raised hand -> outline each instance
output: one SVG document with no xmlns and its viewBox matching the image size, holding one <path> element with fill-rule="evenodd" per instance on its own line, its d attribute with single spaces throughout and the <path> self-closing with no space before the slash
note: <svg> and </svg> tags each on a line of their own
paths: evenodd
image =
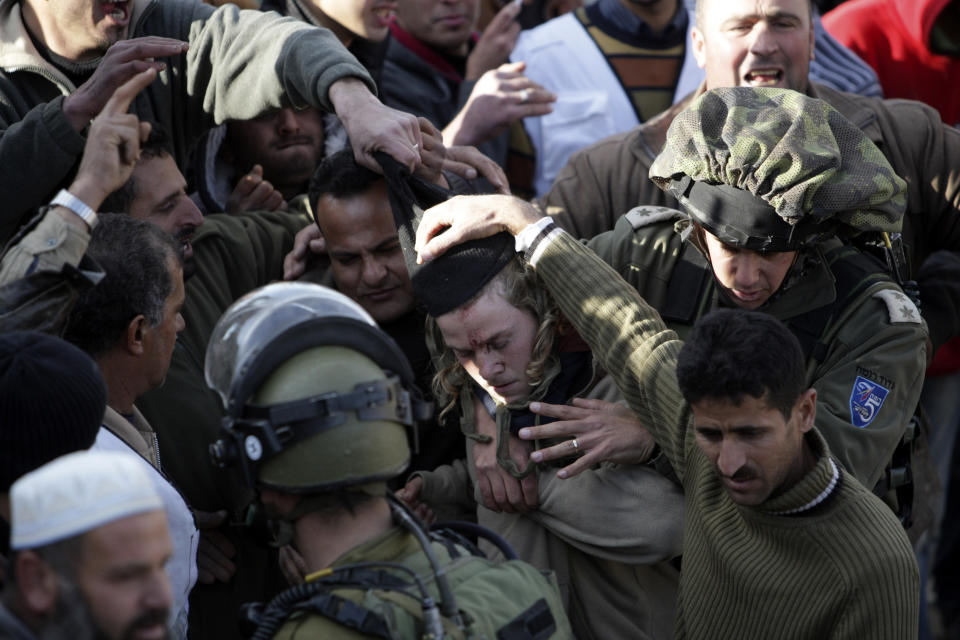
<svg viewBox="0 0 960 640">
<path fill-rule="evenodd" d="M 552 112 L 557 96 L 524 75 L 525 62 L 505 63 L 497 68 L 484 73 L 477 82 L 464 106 L 444 129 L 444 139 L 449 145 L 479 144 L 499 135 L 513 123 L 524 118 L 544 115 Z"/>
<path fill-rule="evenodd" d="M 149 135 L 150 123 L 141 123 L 135 115 L 127 113 L 130 104 L 136 95 L 156 78 L 156 69 L 149 68 L 130 78 L 110 94 L 99 114 L 92 121 L 80 165 L 76 177 L 68 189 L 71 193 L 95 210 L 99 208 L 105 198 L 128 180 L 136 164 L 140 151 L 140 142 Z"/>
<path fill-rule="evenodd" d="M 159 72 L 166 67 L 165 63 L 156 59 L 179 55 L 187 50 L 188 43 L 175 39 L 153 36 L 120 40 L 110 47 L 90 78 L 65 99 L 63 103 L 63 112 L 76 131 L 82 131 L 87 125 L 103 108 L 111 95 L 121 86 L 137 75 L 149 69 Z"/>
<path fill-rule="evenodd" d="M 499 465 L 497 458 L 496 426 L 480 401 L 476 399 L 474 403 L 477 432 L 492 437 L 493 441 L 486 443 L 473 442 L 473 456 L 477 482 L 484 504 L 488 509 L 510 513 L 521 513 L 537 508 L 539 501 L 537 478 L 536 473 L 532 473 L 521 479 L 516 478 Z M 527 464 L 532 447 L 529 443 L 524 442 L 509 434 L 509 456 L 519 468 L 524 468 Z"/>
<path fill-rule="evenodd" d="M 494 17 L 489 23 L 476 43 L 467 59 L 465 74 L 466 80 L 475 80 L 488 71 L 496 68 L 508 60 L 510 55 L 514 48 L 521 29 L 520 24 L 515 21 L 521 10 L 520 2 L 508 2 Z"/>
<path fill-rule="evenodd" d="M 542 216 L 539 210 L 529 203 L 516 197 L 503 195 L 475 195 L 471 196 L 458 196 L 432 207 L 425 212 L 417 231 L 415 248 L 420 262 L 427 262 L 444 253 L 452 247 L 469 240 L 491 236 L 501 231 L 506 231 L 515 235 Z"/>
<path fill-rule="evenodd" d="M 334 82 L 329 91 L 329 97 L 335 108 L 336 113 L 348 134 L 357 163 L 382 173 L 372 154 L 376 151 L 383 151 L 413 172 L 420 164 L 419 151 L 422 141 L 418 122 L 416 116 L 387 107 L 380 102 L 358 78 L 346 78 Z"/>
<path fill-rule="evenodd" d="M 311 254 L 325 254 L 325 240 L 317 224 L 309 224 L 298 232 L 295 237 L 293 249 L 284 257 L 284 266 L 283 280 L 294 280 L 304 273 Z"/>
</svg>

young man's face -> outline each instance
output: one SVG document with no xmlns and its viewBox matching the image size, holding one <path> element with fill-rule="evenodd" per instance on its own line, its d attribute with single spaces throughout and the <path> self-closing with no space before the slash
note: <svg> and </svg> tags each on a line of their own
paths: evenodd
<svg viewBox="0 0 960 640">
<path fill-rule="evenodd" d="M 316 213 L 326 244 L 326 250 L 331 260 L 331 267 L 337 289 L 358 303 L 380 324 L 395 321 L 414 310 L 414 299 L 412 286 L 403 256 L 384 182 L 378 182 L 362 193 L 344 198 L 335 198 L 325 195 L 318 199 Z"/>
<path fill-rule="evenodd" d="M 97 0 L 27 0 L 32 9 L 38 16 L 43 24 L 53 25 L 52 29 L 47 30 L 42 36 L 47 46 L 57 53 L 73 60 L 93 59 L 102 55 L 109 46 L 122 39 L 126 38 L 134 0 L 126 0 L 122 2 L 101 2 Z"/>
<path fill-rule="evenodd" d="M 109 640 L 165 640 L 169 637 L 167 623 L 172 600 L 171 589 L 165 568 L 172 553 L 172 547 L 165 514 L 162 509 L 121 519 L 88 532 L 83 538 L 76 578 L 76 583 L 94 622 L 100 629 L 102 636 Z"/>
<path fill-rule="evenodd" d="M 398 4 L 397 13 L 398 25 L 423 42 L 439 50 L 458 55 L 465 55 L 468 42 L 475 28 L 479 9 L 479 0 L 405 0 Z"/>
<path fill-rule="evenodd" d="M 159 156 L 143 158 L 137 164 L 133 172 L 132 178 L 135 182 L 135 194 L 130 206 L 129 215 L 134 218 L 146 221 L 168 232 L 183 244 L 183 257 L 185 261 L 193 257 L 190 239 L 196 228 L 202 224 L 203 217 L 199 210 L 186 193 L 186 181 L 171 156 L 163 154 Z"/>
<path fill-rule="evenodd" d="M 704 230 L 703 235 L 704 244 L 716 279 L 740 308 L 754 310 L 766 303 L 782 284 L 796 257 L 796 251 L 760 253 L 731 246 L 723 243 L 715 236 Z"/>
<path fill-rule="evenodd" d="M 494 286 L 489 288 L 473 302 L 435 319 L 446 343 L 470 377 L 500 403 L 515 403 L 526 397 L 531 389 L 527 369 L 531 361 L 539 323 L 533 315 L 510 304 Z"/>
<path fill-rule="evenodd" d="M 798 482 L 804 474 L 803 435 L 814 426 L 816 392 L 810 388 L 797 400 L 788 420 L 778 409 L 771 408 L 764 400 L 746 395 L 738 405 L 725 398 L 705 398 L 692 405 L 696 443 L 712 463 L 728 494 L 735 503 L 745 506 L 757 506 L 781 493 Z"/>
<path fill-rule="evenodd" d="M 286 108 L 251 120 L 229 122 L 227 129 L 227 138 L 233 162 L 241 172 L 248 172 L 256 163 L 262 166 L 264 179 L 269 181 L 289 200 L 306 191 L 310 178 L 323 157 L 325 140 L 322 113 L 312 108 L 300 110 Z"/>
<path fill-rule="evenodd" d="M 808 85 L 809 64 L 812 59 L 814 37 L 810 17 L 810 0 L 711 0 L 703 7 L 704 15 L 703 24 L 692 30 L 693 50 L 697 62 L 706 72 L 706 85 L 708 89 L 738 86 L 776 87 L 805 92 Z"/>
</svg>

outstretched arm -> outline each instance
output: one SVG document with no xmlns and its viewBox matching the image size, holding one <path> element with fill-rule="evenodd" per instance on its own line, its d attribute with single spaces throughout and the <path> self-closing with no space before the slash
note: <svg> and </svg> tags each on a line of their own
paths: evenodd
<svg viewBox="0 0 960 640">
<path fill-rule="evenodd" d="M 139 122 L 136 116 L 126 113 L 133 98 L 157 76 L 155 70 L 147 69 L 129 79 L 112 93 L 100 112 L 92 122 L 79 169 L 67 191 L 95 212 L 107 196 L 126 182 L 132 172 L 139 154 L 139 144 L 149 133 L 149 124 Z M 76 266 L 86 249 L 90 230 L 87 223 L 69 208 L 62 206 L 53 206 L 41 223 L 4 254 L 0 274 L 0 284 L 6 284 L 37 271 L 58 271 L 67 263 Z M 69 227 L 65 233 L 56 231 L 63 223 Z M 48 236 L 56 240 L 52 245 L 47 240 Z"/>
<path fill-rule="evenodd" d="M 139 143 L 149 133 L 149 125 L 141 124 L 136 117 L 126 113 L 129 104 L 135 95 L 154 79 L 155 71 L 150 69 L 133 77 L 116 90 L 91 125 L 91 131 L 78 174 L 67 191 L 82 204 L 50 207 L 36 225 L 24 231 L 16 243 L 5 252 L 0 263 L 0 332 L 27 328 L 57 334 L 62 332 L 78 291 L 96 281 L 94 276 L 69 277 L 60 273 L 70 268 L 75 275 L 90 241 L 89 223 L 72 210 L 97 209 L 108 194 L 127 181 L 139 154 Z"/>
<path fill-rule="evenodd" d="M 0 164 L 4 169 L 0 174 L 0 202 L 4 202 L 4 210 L 0 220 L 0 242 L 4 242 L 12 236 L 30 213 L 52 196 L 58 186 L 66 186 L 65 181 L 83 152 L 90 152 L 82 133 L 105 108 L 109 100 L 121 87 L 147 70 L 162 71 L 168 65 L 165 61 L 169 56 L 178 55 L 186 49 L 186 42 L 167 38 L 137 38 L 119 42 L 108 50 L 90 79 L 68 96 L 37 104 L 28 104 L 24 96 L 16 94 L 14 89 L 4 90 L 0 102 Z M 95 133 L 92 128 L 87 133 L 87 141 Z"/>
</svg>

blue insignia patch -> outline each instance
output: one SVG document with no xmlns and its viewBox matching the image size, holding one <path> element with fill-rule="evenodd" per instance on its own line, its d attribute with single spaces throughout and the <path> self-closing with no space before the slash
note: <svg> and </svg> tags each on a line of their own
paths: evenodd
<svg viewBox="0 0 960 640">
<path fill-rule="evenodd" d="M 849 404 L 852 424 L 859 428 L 865 428 L 872 422 L 888 394 L 888 389 L 873 381 L 861 376 L 857 376 L 852 389 Z"/>
</svg>

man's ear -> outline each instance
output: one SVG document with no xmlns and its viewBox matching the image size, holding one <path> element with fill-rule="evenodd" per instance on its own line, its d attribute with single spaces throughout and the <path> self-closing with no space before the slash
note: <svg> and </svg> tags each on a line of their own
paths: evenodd
<svg viewBox="0 0 960 640">
<path fill-rule="evenodd" d="M 691 28 L 691 39 L 693 50 L 693 54 L 698 65 L 701 69 L 705 68 L 706 63 L 705 40 L 701 31 L 695 26 Z"/>
<path fill-rule="evenodd" d="M 18 596 L 20 603 L 32 617 L 45 615 L 52 611 L 57 601 L 57 575 L 53 568 L 32 550 L 25 550 L 16 554 L 12 571 L 15 572 Z"/>
<path fill-rule="evenodd" d="M 802 434 L 811 430 L 815 424 L 816 416 L 816 401 L 817 393 L 815 389 L 811 388 L 805 391 L 798 399 L 794 407 L 794 411 L 799 420 L 799 424 Z"/>
<path fill-rule="evenodd" d="M 145 346 L 144 342 L 145 334 L 149 330 L 149 326 L 145 317 L 143 314 L 138 314 L 129 323 L 126 331 L 124 347 L 129 354 L 137 356 L 143 355 L 145 351 Z"/>
</svg>

